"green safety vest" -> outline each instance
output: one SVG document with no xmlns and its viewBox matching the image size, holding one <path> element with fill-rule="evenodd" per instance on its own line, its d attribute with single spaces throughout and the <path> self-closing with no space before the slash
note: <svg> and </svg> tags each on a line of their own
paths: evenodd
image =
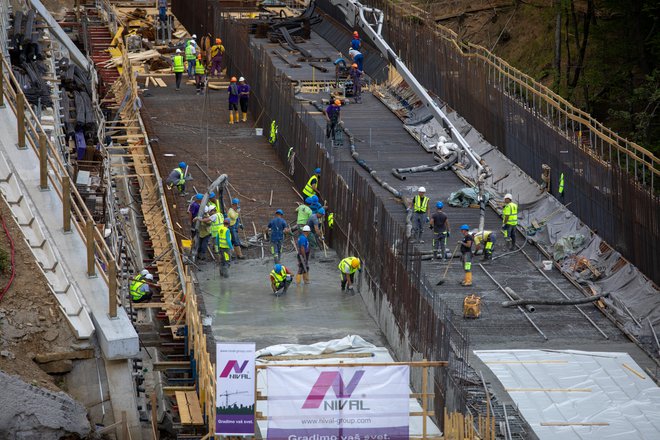
<svg viewBox="0 0 660 440">
<path fill-rule="evenodd" d="M 195 69 L 195 73 L 199 75 L 204 75 L 205 73 L 205 68 L 203 63 L 198 59 L 197 61 L 196 59 Z"/>
<path fill-rule="evenodd" d="M 278 127 L 274 119 L 271 123 L 270 129 L 269 142 L 272 144 L 276 143 L 278 131 Z"/>
<path fill-rule="evenodd" d="M 227 240 L 227 233 L 229 229 L 223 224 L 219 229 L 218 234 L 219 247 L 223 249 L 229 249 L 229 243 Z"/>
<path fill-rule="evenodd" d="M 509 216 L 507 221 L 506 224 L 509 225 L 517 225 L 518 222 L 517 217 L 518 210 L 518 206 L 515 202 L 511 202 L 503 207 L 503 216 Z"/>
<path fill-rule="evenodd" d="M 183 73 L 185 69 L 184 66 L 184 59 L 182 55 L 175 55 L 173 58 L 173 71 L 176 73 Z"/>
<path fill-rule="evenodd" d="M 314 196 L 316 193 L 312 185 L 315 183 L 318 184 L 318 178 L 316 175 L 312 175 L 307 182 L 302 192 L 307 196 L 310 197 Z"/>
<path fill-rule="evenodd" d="M 560 195 L 563 195 L 564 189 L 564 175 L 562 172 L 560 175 L 558 192 L 559 192 Z"/>
<path fill-rule="evenodd" d="M 222 225 L 222 223 L 219 219 L 219 217 L 217 213 L 216 212 L 216 217 L 215 221 L 212 222 L 210 226 L 210 232 L 213 237 L 217 237 L 219 234 L 220 229 Z"/>
<path fill-rule="evenodd" d="M 339 269 L 341 273 L 346 273 L 346 269 L 348 269 L 348 273 L 351 274 L 355 273 L 358 269 L 357 268 L 353 268 L 351 264 L 355 257 L 348 257 L 344 259 L 339 263 L 338 268 Z"/>
<path fill-rule="evenodd" d="M 277 284 L 281 284 L 286 278 L 288 274 L 287 275 L 286 269 L 283 265 L 282 267 L 282 271 L 279 273 L 277 272 L 273 269 L 270 274 L 275 280 Z"/>
<path fill-rule="evenodd" d="M 133 301 L 137 301 L 141 299 L 146 293 L 146 292 L 141 291 L 142 286 L 146 283 L 140 278 L 139 279 L 136 277 L 130 286 L 130 294 L 131 298 Z"/>
<path fill-rule="evenodd" d="M 486 248 L 488 248 L 488 244 L 490 243 L 492 248 L 492 244 L 488 241 L 492 232 L 493 231 L 490 231 L 484 230 L 473 235 L 474 245 L 479 245 L 482 241 L 486 242 Z"/>
<path fill-rule="evenodd" d="M 180 177 L 178 183 L 177 181 L 177 185 L 181 185 L 185 184 L 185 170 L 181 168 L 178 167 L 174 169 L 176 170 L 180 173 Z"/>
<path fill-rule="evenodd" d="M 334 224 L 334 213 L 329 213 L 327 217 L 327 221 L 329 229 L 330 228 L 332 228 Z"/>
<path fill-rule="evenodd" d="M 298 208 L 297 224 L 302 226 L 306 225 L 308 221 L 312 214 L 312 212 L 311 208 L 305 205 L 301 205 L 299 209 Z"/>
<path fill-rule="evenodd" d="M 190 61 L 195 59 L 195 56 L 193 52 L 192 42 L 190 41 L 186 47 L 185 50 L 186 60 Z"/>
<path fill-rule="evenodd" d="M 423 213 L 427 212 L 428 203 L 430 199 L 427 197 L 421 197 L 418 195 L 416 195 L 413 200 L 414 202 L 414 211 L 418 213 Z"/>
</svg>

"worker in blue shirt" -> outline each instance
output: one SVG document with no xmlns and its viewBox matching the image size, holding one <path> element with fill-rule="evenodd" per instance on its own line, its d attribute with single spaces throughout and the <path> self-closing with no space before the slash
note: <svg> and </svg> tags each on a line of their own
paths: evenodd
<svg viewBox="0 0 660 440">
<path fill-rule="evenodd" d="M 302 227 L 302 232 L 297 241 L 297 251 L 298 271 L 296 277 L 296 284 L 300 284 L 302 278 L 305 284 L 309 284 L 309 268 L 310 246 L 308 237 L 312 229 L 307 225 Z"/>
<path fill-rule="evenodd" d="M 280 261 L 283 241 L 285 233 L 291 233 L 290 229 L 283 217 L 284 213 L 280 208 L 275 212 L 275 216 L 268 224 L 268 229 L 270 232 L 271 250 L 275 263 L 279 263 Z"/>
<path fill-rule="evenodd" d="M 357 31 L 353 31 L 353 38 L 351 41 L 351 48 L 357 51 L 361 50 L 362 42 Z"/>
<path fill-rule="evenodd" d="M 313 214 L 316 214 L 319 210 L 323 208 L 323 206 L 320 202 L 319 197 L 316 195 L 309 197 L 310 201 L 310 207 L 312 211 Z"/>
</svg>

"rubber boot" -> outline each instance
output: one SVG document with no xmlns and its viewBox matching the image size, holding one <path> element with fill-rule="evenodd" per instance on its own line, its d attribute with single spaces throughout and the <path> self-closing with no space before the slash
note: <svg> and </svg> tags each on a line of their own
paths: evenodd
<svg viewBox="0 0 660 440">
<path fill-rule="evenodd" d="M 467 286 L 472 286 L 472 273 L 470 272 L 465 272 L 465 277 L 463 281 L 461 283 L 462 286 L 469 287 Z"/>
<path fill-rule="evenodd" d="M 303 274 L 304 284 L 308 284 L 310 283 L 309 278 L 309 274 L 307 273 L 305 273 Z"/>
<path fill-rule="evenodd" d="M 242 122 L 247 122 L 247 112 L 243 112 L 243 117 Z"/>
<path fill-rule="evenodd" d="M 233 111 L 230 110 L 229 113 L 229 124 L 233 124 L 234 122 Z"/>
<path fill-rule="evenodd" d="M 235 246 L 234 249 L 235 253 L 237 258 L 243 260 L 241 259 L 245 259 L 245 258 L 242 253 L 242 250 L 240 246 Z"/>
<path fill-rule="evenodd" d="M 435 249 L 433 252 L 433 260 L 437 260 L 438 256 L 438 253 Z"/>
<path fill-rule="evenodd" d="M 298 273 L 295 277 L 295 282 L 298 286 L 301 282 L 301 277 L 303 277 L 299 274 Z"/>
</svg>

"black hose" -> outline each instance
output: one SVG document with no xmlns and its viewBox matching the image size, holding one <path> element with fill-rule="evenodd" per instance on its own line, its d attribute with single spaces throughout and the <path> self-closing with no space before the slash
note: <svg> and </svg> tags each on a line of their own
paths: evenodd
<svg viewBox="0 0 660 440">
<path fill-rule="evenodd" d="M 571 300 L 524 300 L 524 299 L 513 301 L 506 301 L 502 303 L 502 307 L 513 307 L 530 304 L 541 305 L 557 306 L 576 305 L 588 303 L 596 301 L 601 298 L 609 296 L 609 292 L 591 296 L 590 297 Z"/>
</svg>

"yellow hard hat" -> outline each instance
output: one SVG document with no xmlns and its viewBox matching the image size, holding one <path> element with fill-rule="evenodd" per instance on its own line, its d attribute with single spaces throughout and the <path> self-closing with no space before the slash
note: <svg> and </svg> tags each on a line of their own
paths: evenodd
<svg viewBox="0 0 660 440">
<path fill-rule="evenodd" d="M 359 268 L 360 266 L 360 262 L 359 258 L 354 258 L 351 262 L 351 267 L 354 268 Z"/>
</svg>

